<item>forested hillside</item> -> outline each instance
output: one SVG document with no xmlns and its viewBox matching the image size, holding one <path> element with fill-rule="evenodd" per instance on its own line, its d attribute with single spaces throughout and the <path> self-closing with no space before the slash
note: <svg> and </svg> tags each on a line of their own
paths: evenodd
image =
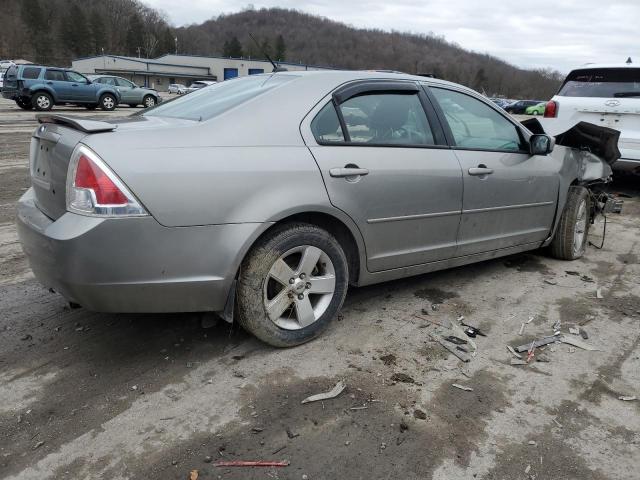
<svg viewBox="0 0 640 480">
<path fill-rule="evenodd" d="M 163 14 L 146 6 L 137 0 L 0 0 L 3 21 L 0 30 L 0 58 L 23 58 L 48 64 L 69 65 L 72 58 L 103 53 L 148 57 L 152 58 L 176 50 L 176 36 L 178 53 L 187 54 L 263 58 L 262 51 L 266 51 L 276 59 L 351 69 L 388 69 L 414 73 L 431 73 L 438 77 L 464 84 L 489 95 L 548 99 L 556 90 L 561 79 L 559 74 L 551 70 L 527 70 L 518 68 L 490 55 L 466 50 L 432 33 L 422 35 L 356 28 L 324 18 L 286 9 L 248 9 L 238 13 L 219 16 L 196 25 L 174 28 Z M 259 48 L 249 37 L 250 32 L 258 40 Z"/>
</svg>

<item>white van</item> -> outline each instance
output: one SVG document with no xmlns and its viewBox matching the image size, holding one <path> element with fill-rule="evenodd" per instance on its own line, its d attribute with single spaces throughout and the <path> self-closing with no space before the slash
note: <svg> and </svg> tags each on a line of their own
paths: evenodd
<svg viewBox="0 0 640 480">
<path fill-rule="evenodd" d="M 541 121 L 546 132 L 552 135 L 562 133 L 581 121 L 585 121 L 601 126 L 606 126 L 621 132 L 618 146 L 622 156 L 613 166 L 613 170 L 633 172 L 640 175 L 640 67 L 630 63 L 619 65 L 604 65 L 591 64 L 575 69 L 569 73 L 557 94 L 546 105 L 544 117 Z"/>
</svg>

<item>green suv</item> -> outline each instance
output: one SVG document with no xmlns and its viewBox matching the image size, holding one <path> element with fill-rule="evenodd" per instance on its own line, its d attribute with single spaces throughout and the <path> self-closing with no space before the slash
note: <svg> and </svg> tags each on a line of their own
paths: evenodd
<svg viewBox="0 0 640 480">
<path fill-rule="evenodd" d="M 127 104 L 132 107 L 142 105 L 146 108 L 152 107 L 161 102 L 162 100 L 157 90 L 137 86 L 135 83 L 121 77 L 105 75 L 90 75 L 91 80 L 95 83 L 99 83 L 113 87 L 120 93 L 121 97 L 120 103 Z"/>
</svg>

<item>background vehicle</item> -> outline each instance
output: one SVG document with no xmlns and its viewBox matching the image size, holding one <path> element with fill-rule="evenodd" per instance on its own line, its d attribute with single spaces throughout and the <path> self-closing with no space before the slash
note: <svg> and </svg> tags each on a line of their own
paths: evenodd
<svg viewBox="0 0 640 480">
<path fill-rule="evenodd" d="M 547 132 L 555 134 L 565 131 L 582 120 L 620 131 L 619 148 L 622 156 L 620 160 L 614 164 L 614 170 L 640 174 L 640 67 L 630 64 L 615 65 L 590 65 L 578 68 L 570 72 L 556 95 L 547 104 L 542 123 Z"/>
<path fill-rule="evenodd" d="M 502 108 L 504 108 L 508 105 L 514 101 L 512 100 L 500 98 L 490 98 L 491 101 L 497 105 Z"/>
<path fill-rule="evenodd" d="M 543 102 L 539 100 L 518 100 L 504 107 L 504 110 L 511 114 L 525 114 L 527 108 Z"/>
<path fill-rule="evenodd" d="M 168 93 L 182 94 L 186 93 L 186 86 L 182 84 L 170 84 L 168 88 Z"/>
<path fill-rule="evenodd" d="M 210 85 L 216 84 L 218 82 L 212 81 L 197 81 L 195 82 L 194 82 L 187 88 L 185 93 L 190 93 Z"/>
<path fill-rule="evenodd" d="M 349 284 L 367 285 L 548 246 L 555 257 L 573 260 L 584 254 L 590 218 L 604 200 L 596 188 L 610 177 L 617 133 L 588 124 L 569 135 L 576 149 L 557 145 L 549 135 L 535 134 L 477 92 L 446 81 L 403 74 L 336 70 L 252 75 L 218 83 L 122 121 L 115 119 L 102 122 L 54 115 L 42 117 L 31 143 L 32 186 L 18 202 L 17 231 L 36 278 L 70 300 L 92 310 L 118 312 L 217 311 L 230 322 L 235 317 L 247 330 L 274 346 L 292 346 L 308 341 L 325 329 L 340 309 Z"/>
<path fill-rule="evenodd" d="M 546 107 L 546 102 L 541 102 L 536 105 L 532 106 L 526 108 L 525 113 L 528 115 L 543 115 Z"/>
<path fill-rule="evenodd" d="M 0 63 L 0 90 L 1 90 L 4 84 L 4 76 L 9 67 L 14 66 L 16 65 L 11 61 L 9 60 L 1 60 Z"/>
<path fill-rule="evenodd" d="M 86 77 L 72 70 L 34 65 L 17 65 L 9 68 L 5 75 L 5 84 L 2 90 L 2 97 L 14 100 L 19 107 L 28 110 L 32 108 L 42 111 L 51 110 L 54 105 L 73 104 L 82 105 L 90 109 L 99 107 L 106 111 L 115 109 L 120 100 L 120 95 L 115 87 L 98 83 L 93 83 Z"/>
<path fill-rule="evenodd" d="M 134 83 L 126 79 L 119 77 L 104 75 L 90 75 L 89 78 L 95 83 L 107 85 L 115 88 L 121 96 L 120 103 L 127 104 L 132 107 L 142 105 L 146 108 L 152 107 L 161 102 L 162 99 L 156 90 L 138 86 Z"/>
</svg>

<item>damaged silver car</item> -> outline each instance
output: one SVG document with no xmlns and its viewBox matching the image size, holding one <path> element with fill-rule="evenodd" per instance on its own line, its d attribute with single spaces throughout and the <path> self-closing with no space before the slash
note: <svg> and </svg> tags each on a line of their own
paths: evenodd
<svg viewBox="0 0 640 480">
<path fill-rule="evenodd" d="M 319 335 L 339 312 L 349 285 L 367 285 L 545 247 L 558 259 L 573 260 L 584 255 L 589 227 L 595 215 L 612 203 L 600 188 L 611 176 L 611 165 L 619 156 L 616 131 L 583 123 L 558 138 L 531 131 L 473 90 L 449 82 L 395 73 L 320 71 L 263 74 L 221 82 L 132 117 L 98 121 L 54 115 L 42 116 L 31 142 L 30 167 L 32 186 L 18 202 L 18 224 L 21 243 L 37 278 L 66 298 L 91 310 L 109 312 L 217 312 L 273 346 L 298 345 Z"/>
</svg>

